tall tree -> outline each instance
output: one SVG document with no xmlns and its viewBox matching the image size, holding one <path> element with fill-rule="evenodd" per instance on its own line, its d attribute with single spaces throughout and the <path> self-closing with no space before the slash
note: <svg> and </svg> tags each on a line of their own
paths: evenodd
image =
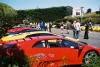
<svg viewBox="0 0 100 67">
<path fill-rule="evenodd" d="M 4 35 L 6 33 L 7 29 L 11 27 L 10 25 L 13 23 L 14 25 L 15 22 L 14 17 L 15 17 L 17 13 L 16 14 L 16 10 L 13 9 L 13 8 L 6 4 L 0 2 L 0 37 Z"/>
<path fill-rule="evenodd" d="M 0 25 L 7 23 L 8 21 L 7 22 L 8 18 L 9 18 L 9 19 L 13 17 L 16 15 L 16 12 L 13 8 L 6 4 L 0 2 Z M 11 20 L 9 20 L 9 21 L 10 21 Z M 5 21 L 5 22 L 4 23 L 4 21 Z"/>
<path fill-rule="evenodd" d="M 89 10 L 88 8 L 86 13 L 91 13 L 92 10 L 91 9 L 90 7 Z"/>
</svg>

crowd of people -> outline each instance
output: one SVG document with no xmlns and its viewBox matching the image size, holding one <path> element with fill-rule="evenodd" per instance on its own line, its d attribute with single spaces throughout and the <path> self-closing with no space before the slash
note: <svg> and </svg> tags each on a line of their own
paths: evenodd
<svg viewBox="0 0 100 67">
<path fill-rule="evenodd" d="M 80 25 L 81 25 L 79 20 L 74 20 L 73 22 L 69 21 L 66 21 L 65 25 L 63 21 L 60 25 L 61 33 L 62 35 L 64 32 L 64 30 L 65 28 L 68 35 L 70 32 L 71 29 L 73 32 L 73 38 L 77 39 L 78 41 L 79 39 L 79 35 L 81 30 Z M 41 22 L 36 24 L 35 23 L 35 28 L 39 29 L 43 31 L 47 31 L 51 32 L 52 25 L 53 24 L 49 22 L 47 23 Z M 84 26 L 85 26 L 85 28 L 84 39 L 89 39 L 88 33 L 90 28 L 92 28 L 92 23 L 90 22 L 86 22 Z M 33 26 L 31 22 L 30 25 L 31 28 Z"/>
<path fill-rule="evenodd" d="M 63 21 L 60 25 L 61 33 L 62 35 L 64 31 L 64 27 L 66 28 L 67 32 L 67 34 L 69 34 L 71 29 L 73 32 L 73 38 L 77 39 L 78 40 L 79 40 L 79 36 L 81 29 L 80 25 L 81 25 L 79 20 L 75 20 L 72 22 L 66 21 L 66 24 L 63 23 Z M 88 33 L 90 28 L 92 28 L 92 23 L 90 22 L 86 22 L 84 26 L 85 26 L 85 28 L 84 39 L 89 39 Z M 65 26 L 66 26 L 67 27 L 65 27 Z"/>
<path fill-rule="evenodd" d="M 41 22 L 36 24 L 35 23 L 35 28 L 40 29 L 42 31 L 47 31 L 51 32 L 52 24 L 48 22 L 48 23 Z M 32 27 L 32 23 L 30 23 L 30 27 Z"/>
</svg>

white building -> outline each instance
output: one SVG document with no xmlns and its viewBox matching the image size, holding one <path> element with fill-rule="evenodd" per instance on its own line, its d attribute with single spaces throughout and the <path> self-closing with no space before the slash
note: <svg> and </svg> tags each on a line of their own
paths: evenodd
<svg viewBox="0 0 100 67">
<path fill-rule="evenodd" d="M 81 8 L 73 8 L 72 17 L 77 16 L 83 16 L 83 7 L 79 7 Z"/>
</svg>

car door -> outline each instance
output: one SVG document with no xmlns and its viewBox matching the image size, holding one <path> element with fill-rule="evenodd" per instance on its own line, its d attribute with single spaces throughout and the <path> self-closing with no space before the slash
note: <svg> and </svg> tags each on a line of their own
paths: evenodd
<svg viewBox="0 0 100 67">
<path fill-rule="evenodd" d="M 48 60 L 47 59 L 48 48 L 46 48 L 45 41 L 46 40 L 40 40 L 42 41 L 38 41 L 31 44 L 33 44 L 30 48 L 30 46 L 25 47 L 27 48 L 23 48 L 24 50 L 24 55 L 25 53 L 26 57 L 27 55 L 30 61 L 32 66 L 30 67 L 38 67 L 38 65 L 41 65 L 39 64 L 43 62 Z M 29 45 L 29 44 L 28 43 L 28 45 Z"/>
<path fill-rule="evenodd" d="M 65 55 L 67 63 L 67 64 L 71 65 L 75 64 L 79 64 L 78 61 L 79 48 L 78 50 L 79 47 L 77 43 L 67 40 L 63 39 L 60 40 L 63 41 L 59 44 L 61 44 L 61 49 L 60 47 L 61 51 L 62 53 L 63 51 L 63 55 Z"/>
<path fill-rule="evenodd" d="M 79 64 L 77 63 L 78 59 L 78 44 L 74 43 L 74 42 L 62 39 L 55 39 L 57 40 L 51 39 L 53 40 L 48 40 L 49 49 L 48 50 L 48 55 L 54 56 L 52 57 L 54 58 L 49 58 L 49 60 L 55 61 L 56 63 L 56 61 L 62 64 L 62 63 L 70 65 L 71 64 Z"/>
</svg>

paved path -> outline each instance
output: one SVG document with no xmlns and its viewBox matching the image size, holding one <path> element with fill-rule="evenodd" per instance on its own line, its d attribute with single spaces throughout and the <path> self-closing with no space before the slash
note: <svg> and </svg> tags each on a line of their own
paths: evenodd
<svg viewBox="0 0 100 67">
<path fill-rule="evenodd" d="M 84 31 L 81 31 L 80 34 L 80 39 L 79 37 L 80 41 L 86 42 L 92 45 L 100 48 L 100 32 L 93 32 L 89 31 L 89 39 L 88 40 L 84 39 L 83 40 L 84 35 Z M 52 33 L 54 33 L 60 35 L 61 35 L 60 31 L 62 31 L 60 29 L 52 28 Z M 73 33 L 71 30 L 69 34 L 68 35 L 65 29 L 64 30 L 64 35 L 67 36 L 72 37 Z"/>
</svg>

